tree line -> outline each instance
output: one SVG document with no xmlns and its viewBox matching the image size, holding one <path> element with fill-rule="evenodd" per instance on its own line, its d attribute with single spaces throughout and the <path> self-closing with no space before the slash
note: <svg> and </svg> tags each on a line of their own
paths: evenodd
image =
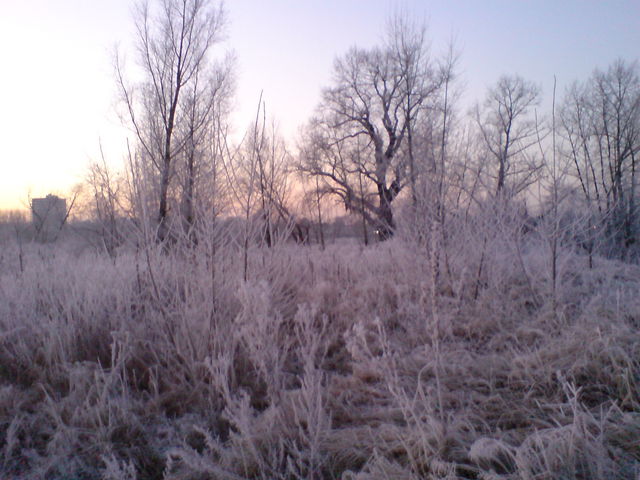
<svg viewBox="0 0 640 480">
<path fill-rule="evenodd" d="M 119 55 L 115 64 L 123 117 L 133 133 L 125 169 L 114 173 L 104 160 L 91 166 L 89 179 L 94 213 L 112 244 L 121 241 L 115 218 L 133 217 L 148 238 L 165 245 L 182 239 L 197 244 L 221 216 L 233 216 L 245 219 L 245 240 L 256 238 L 270 246 L 280 234 L 306 241 L 310 222 L 322 228 L 329 207 L 338 205 L 361 220 L 365 239 L 369 231 L 384 241 L 403 229 L 422 241 L 435 236 L 446 242 L 447 218 L 473 215 L 488 208 L 516 208 L 535 225 L 554 215 L 557 234 L 568 227 L 586 250 L 624 258 L 636 256 L 638 221 L 636 162 L 640 145 L 640 76 L 638 63 L 620 60 L 574 84 L 558 97 L 554 91 L 551 115 L 541 115 L 542 88 L 516 74 L 501 76 L 468 113 L 460 109 L 460 57 L 452 45 L 443 55 L 431 52 L 425 26 L 398 15 L 388 20 L 383 42 L 372 48 L 353 47 L 334 59 L 331 83 L 323 89 L 320 102 L 292 149 L 269 120 L 261 96 L 254 121 L 240 140 L 232 140 L 230 120 L 235 78 L 234 56 L 218 54 L 228 20 L 223 6 L 212 0 L 162 0 L 140 3 L 134 13 L 137 46 L 135 68 L 129 68 Z"/>
</svg>

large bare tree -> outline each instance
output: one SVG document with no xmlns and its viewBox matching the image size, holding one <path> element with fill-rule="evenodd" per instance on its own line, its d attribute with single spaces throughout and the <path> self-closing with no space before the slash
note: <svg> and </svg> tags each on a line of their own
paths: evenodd
<svg viewBox="0 0 640 480">
<path fill-rule="evenodd" d="M 333 85 L 323 91 L 321 103 L 305 134 L 301 151 L 300 171 L 320 178 L 322 193 L 337 195 L 349 211 L 361 213 L 382 239 L 390 238 L 395 228 L 392 204 L 404 187 L 412 182 L 416 174 L 412 146 L 412 135 L 421 115 L 427 111 L 427 104 L 442 83 L 430 57 L 423 27 L 416 27 L 401 18 L 391 22 L 385 45 L 369 49 L 352 48 L 343 56 L 335 60 L 333 71 Z"/>
<path fill-rule="evenodd" d="M 192 223 L 193 182 L 196 174 L 195 161 L 202 150 L 201 145 L 216 109 L 220 104 L 220 95 L 226 92 L 227 78 L 220 75 L 228 70 L 212 62 L 212 49 L 222 38 L 225 22 L 223 6 L 211 0 L 159 0 L 151 2 L 145 0 L 137 5 L 135 13 L 137 64 L 140 81 L 133 84 L 127 82 L 121 60 L 116 61 L 117 80 L 126 110 L 126 116 L 135 133 L 138 143 L 137 158 L 151 168 L 157 203 L 157 239 L 162 242 L 167 237 L 169 226 L 170 197 L 173 185 L 178 159 L 185 159 L 186 176 L 183 191 L 185 197 L 187 224 Z"/>
</svg>

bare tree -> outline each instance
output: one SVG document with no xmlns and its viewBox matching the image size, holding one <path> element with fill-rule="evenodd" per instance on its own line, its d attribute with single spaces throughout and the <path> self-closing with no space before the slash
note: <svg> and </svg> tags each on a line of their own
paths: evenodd
<svg viewBox="0 0 640 480">
<path fill-rule="evenodd" d="M 254 145 L 257 171 L 257 189 L 259 196 L 259 215 L 263 220 L 262 241 L 268 246 L 272 246 L 276 240 L 275 236 L 284 233 L 288 233 L 289 227 L 294 225 L 295 221 L 294 216 L 288 207 L 291 190 L 289 180 L 291 157 L 284 140 L 278 133 L 275 123 L 272 121 L 268 129 L 264 126 L 261 133 L 259 143 Z M 284 231 L 276 227 L 283 226 Z"/>
<path fill-rule="evenodd" d="M 369 49 L 353 48 L 334 62 L 334 85 L 324 90 L 321 103 L 314 119 L 310 122 L 304 139 L 299 168 L 303 172 L 321 178 L 321 191 L 338 196 L 348 210 L 361 212 L 369 224 L 375 228 L 381 239 L 389 238 L 396 229 L 391 204 L 416 174 L 412 154 L 412 129 L 426 110 L 426 105 L 442 83 L 433 67 L 426 44 L 424 28 L 415 28 L 401 19 L 391 23 L 385 46 Z M 364 180 L 364 188 L 359 188 L 359 179 Z"/>
<path fill-rule="evenodd" d="M 91 199 L 87 201 L 90 217 L 97 222 L 97 226 L 99 230 L 99 235 L 102 245 L 109 254 L 113 256 L 116 248 L 124 241 L 124 234 L 121 230 L 121 221 L 126 215 L 125 197 L 123 193 L 124 187 L 124 179 L 122 175 L 108 166 L 101 143 L 100 145 L 101 160 L 90 164 L 86 182 L 90 190 Z"/>
<path fill-rule="evenodd" d="M 193 168 L 186 178 L 193 178 L 195 174 L 193 163 L 197 152 L 196 143 L 216 102 L 215 90 L 219 85 L 211 80 L 212 68 L 210 60 L 212 48 L 221 38 L 225 21 L 224 8 L 210 0 L 161 0 L 151 3 L 145 0 L 136 7 L 135 22 L 137 35 L 138 65 L 142 80 L 132 87 L 126 80 L 121 59 L 116 60 L 117 81 L 126 110 L 126 115 L 137 137 L 139 150 L 138 157 L 151 167 L 157 178 L 157 239 L 162 242 L 168 235 L 169 199 L 178 158 L 182 155 L 186 157 L 187 168 Z M 192 192 L 187 181 L 186 195 L 189 203 L 192 199 Z"/>
<path fill-rule="evenodd" d="M 197 241 L 195 225 L 198 199 L 211 208 L 215 199 L 207 198 L 210 191 L 209 184 L 217 178 L 216 159 L 221 153 L 221 134 L 227 131 L 226 124 L 229 111 L 229 101 L 232 95 L 233 85 L 233 70 L 234 62 L 232 57 L 228 57 L 223 61 L 213 65 L 204 78 L 200 78 L 200 72 L 196 72 L 194 80 L 187 88 L 183 99 L 186 116 L 185 121 L 178 126 L 181 138 L 184 138 L 184 148 L 178 158 L 180 166 L 177 170 L 180 186 L 181 215 L 184 233 L 192 243 Z"/>
<path fill-rule="evenodd" d="M 591 223 L 594 228 L 589 228 L 594 234 L 599 230 L 598 225 L 604 225 L 609 238 L 623 251 L 636 242 L 637 232 L 637 162 L 640 149 L 640 77 L 638 63 L 628 64 L 620 60 L 612 64 L 605 72 L 596 70 L 587 82 L 573 84 L 565 96 L 560 115 L 563 135 L 566 140 L 565 154 L 573 163 L 576 176 L 588 206 L 595 215 Z M 595 239 L 586 239 L 589 244 Z"/>
<path fill-rule="evenodd" d="M 534 84 L 516 76 L 502 76 L 494 87 L 490 88 L 481 108 L 478 104 L 475 109 L 475 117 L 482 141 L 487 150 L 487 154 L 497 169 L 491 174 L 495 181 L 495 196 L 505 196 L 506 191 L 512 196 L 523 190 L 533 182 L 540 165 L 526 155 L 528 149 L 537 143 L 540 129 L 537 119 L 530 114 L 540 102 L 540 88 Z"/>
</svg>

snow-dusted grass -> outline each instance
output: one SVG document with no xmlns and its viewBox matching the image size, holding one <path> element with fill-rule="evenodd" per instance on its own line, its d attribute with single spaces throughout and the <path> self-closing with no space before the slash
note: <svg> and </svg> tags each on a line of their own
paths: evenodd
<svg viewBox="0 0 640 480">
<path fill-rule="evenodd" d="M 0 477 L 28 479 L 322 479 L 408 479 L 431 478 L 573 479 L 638 478 L 640 467 L 640 268 L 597 258 L 592 271 L 586 258 L 563 250 L 555 311 L 551 300 L 548 256 L 543 243 L 515 237 L 460 234 L 447 238 L 447 255 L 439 255 L 440 273 L 435 276 L 429 249 L 397 239 L 367 248 L 354 245 L 333 246 L 322 252 L 315 247 L 284 245 L 250 251 L 249 280 L 242 282 L 242 252 L 232 246 L 165 254 L 153 248 L 120 252 L 116 257 L 49 245 L 26 245 L 22 272 L 15 247 L 7 244 L 0 259 Z"/>
</svg>

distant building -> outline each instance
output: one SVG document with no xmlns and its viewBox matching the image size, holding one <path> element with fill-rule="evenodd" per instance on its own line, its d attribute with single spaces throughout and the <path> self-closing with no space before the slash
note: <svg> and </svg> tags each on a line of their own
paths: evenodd
<svg viewBox="0 0 640 480">
<path fill-rule="evenodd" d="M 66 200 L 57 196 L 49 194 L 44 198 L 37 198 L 33 199 L 31 204 L 32 220 L 36 235 L 36 238 L 42 241 L 50 241 L 55 239 L 65 223 L 67 211 L 66 208 Z"/>
</svg>

